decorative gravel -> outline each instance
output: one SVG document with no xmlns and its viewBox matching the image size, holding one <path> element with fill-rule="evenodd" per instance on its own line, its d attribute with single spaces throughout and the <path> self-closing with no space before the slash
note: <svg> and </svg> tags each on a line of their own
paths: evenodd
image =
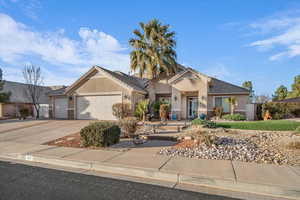
<svg viewBox="0 0 300 200">
<path fill-rule="evenodd" d="M 191 158 L 207 159 L 222 160 L 230 160 L 247 162 L 266 163 L 271 163 L 280 165 L 285 164 L 291 164 L 289 161 L 289 154 L 283 151 L 279 148 L 277 148 L 279 145 L 278 141 L 282 138 L 280 134 L 261 133 L 254 134 L 244 136 L 240 134 L 233 136 L 229 136 L 225 134 L 226 136 L 215 136 L 213 145 L 208 145 L 203 142 L 197 145 L 184 147 L 184 145 L 178 145 L 174 147 L 164 148 L 159 151 L 159 154 L 163 155 L 174 156 L 181 156 Z M 289 138 L 294 136 L 290 135 Z"/>
</svg>

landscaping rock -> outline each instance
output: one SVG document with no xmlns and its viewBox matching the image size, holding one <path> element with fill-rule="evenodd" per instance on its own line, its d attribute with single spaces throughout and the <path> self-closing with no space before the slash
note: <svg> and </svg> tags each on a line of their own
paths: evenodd
<svg viewBox="0 0 300 200">
<path fill-rule="evenodd" d="M 219 130 L 218 133 L 207 132 L 208 135 L 214 135 L 213 144 L 210 145 L 200 140 L 195 140 L 192 146 L 176 145 L 178 146 L 160 149 L 159 154 L 171 156 L 181 156 L 191 158 L 223 160 L 230 160 L 247 162 L 266 163 L 282 165 L 282 164 L 299 165 L 300 156 L 298 151 L 297 156 L 295 151 L 287 151 L 282 141 L 297 141 L 300 137 L 289 134 L 264 132 L 257 132 L 253 134 L 230 134 Z"/>
</svg>

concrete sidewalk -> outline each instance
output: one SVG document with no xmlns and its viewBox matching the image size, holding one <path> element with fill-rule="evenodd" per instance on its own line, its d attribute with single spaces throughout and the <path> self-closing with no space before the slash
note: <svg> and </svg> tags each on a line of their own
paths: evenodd
<svg viewBox="0 0 300 200">
<path fill-rule="evenodd" d="M 58 147 L 42 145 L 26 144 L 10 142 L 0 142 L 0 157 L 4 158 L 24 160 L 83 169 L 100 171 L 117 174 L 163 180 L 173 182 L 175 185 L 180 183 L 198 185 L 250 193 L 262 194 L 293 199 L 300 199 L 300 167 L 280 166 L 266 164 L 258 164 L 217 160 L 205 160 L 163 156 L 155 154 L 159 148 L 138 149 L 132 149 L 128 151 L 106 150 L 91 150 L 75 148 Z"/>
</svg>

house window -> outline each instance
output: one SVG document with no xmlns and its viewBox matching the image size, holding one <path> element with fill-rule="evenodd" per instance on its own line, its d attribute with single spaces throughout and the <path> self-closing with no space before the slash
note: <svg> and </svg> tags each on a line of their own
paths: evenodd
<svg viewBox="0 0 300 200">
<path fill-rule="evenodd" d="M 223 112 L 225 113 L 229 113 L 230 111 L 230 104 L 229 104 L 227 99 L 229 98 L 227 97 L 215 97 L 215 105 L 213 106 L 217 107 L 221 107 L 223 108 Z"/>
</svg>

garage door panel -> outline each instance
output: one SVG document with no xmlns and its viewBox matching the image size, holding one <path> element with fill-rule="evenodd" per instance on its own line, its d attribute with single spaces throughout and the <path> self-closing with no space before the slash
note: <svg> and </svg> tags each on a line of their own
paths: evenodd
<svg viewBox="0 0 300 200">
<path fill-rule="evenodd" d="M 55 104 L 55 118 L 60 119 L 67 119 L 68 115 L 67 108 L 68 110 L 68 99 L 66 98 L 56 98 L 55 101 L 54 106 Z"/>
<path fill-rule="evenodd" d="M 77 97 L 77 119 L 89 119 L 110 120 L 116 120 L 116 119 L 112 114 L 112 106 L 113 104 L 122 102 L 121 95 L 106 95 L 104 96 L 83 96 Z"/>
</svg>

